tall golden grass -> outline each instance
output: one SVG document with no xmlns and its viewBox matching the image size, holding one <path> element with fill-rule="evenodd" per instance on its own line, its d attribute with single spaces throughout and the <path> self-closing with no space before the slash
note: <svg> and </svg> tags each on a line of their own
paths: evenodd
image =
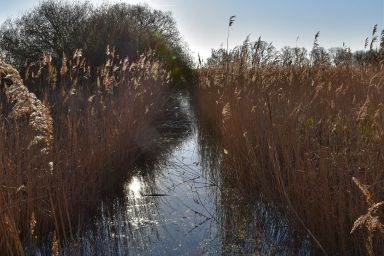
<svg viewBox="0 0 384 256">
<path fill-rule="evenodd" d="M 337 65 L 324 61 L 296 61 L 304 58 L 300 55 L 292 56 L 290 61 L 282 62 L 279 55 L 269 47 L 261 49 L 260 40 L 253 45 L 247 41 L 241 46 L 199 68 L 196 96 L 200 119 L 216 129 L 224 148 L 223 156 L 226 173 L 245 195 L 251 199 L 261 194 L 285 208 L 288 215 L 304 229 L 316 246 L 315 251 L 332 255 L 380 255 L 384 253 L 384 214 L 383 210 L 384 192 L 383 188 L 384 176 L 383 168 L 384 164 L 384 89 L 383 48 L 370 50 L 377 57 L 361 65 L 349 63 Z M 318 47 L 316 40 L 313 47 Z"/>
<path fill-rule="evenodd" d="M 73 241 L 91 212 L 97 207 L 97 202 L 106 190 L 115 189 L 123 181 L 122 176 L 126 175 L 130 167 L 141 152 L 148 152 L 151 147 L 151 141 L 160 135 L 156 132 L 157 121 L 164 117 L 165 110 L 170 105 L 168 90 L 169 77 L 164 65 L 157 60 L 151 52 L 143 55 L 136 61 L 132 63 L 115 55 L 113 50 L 108 49 L 106 62 L 96 70 L 97 74 L 92 74 L 86 60 L 82 56 L 81 50 L 77 50 L 73 56 L 64 56 L 60 71 L 55 68 L 49 54 L 44 55 L 41 61 L 28 65 L 23 80 L 15 69 L 0 61 L 0 76 L 1 80 L 0 103 L 0 251 L 9 255 L 33 254 L 38 247 L 47 242 L 51 244 L 52 254 L 58 254 L 65 241 Z M 34 94 L 29 92 L 26 86 L 40 89 L 42 101 L 38 100 Z"/>
</svg>

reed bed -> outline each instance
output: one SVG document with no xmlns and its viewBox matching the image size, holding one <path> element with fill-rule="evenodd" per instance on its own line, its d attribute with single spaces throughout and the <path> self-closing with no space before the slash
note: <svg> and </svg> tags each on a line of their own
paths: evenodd
<svg viewBox="0 0 384 256">
<path fill-rule="evenodd" d="M 236 48 L 229 53 L 216 51 L 206 64 L 199 67 L 197 84 L 195 95 L 201 121 L 212 127 L 218 135 L 223 146 L 223 171 L 247 198 L 258 198 L 260 194 L 278 204 L 315 244 L 314 252 L 335 255 L 380 255 L 384 253 L 383 171 L 384 161 L 383 147 L 384 143 L 384 89 L 383 48 L 368 50 L 375 58 L 360 64 L 350 62 L 337 65 L 318 56 L 316 60 L 307 58 L 303 50 L 296 48 L 295 53 L 288 59 L 260 40 L 252 44 L 247 39 L 243 45 Z M 319 49 L 316 35 L 314 50 Z"/>
<path fill-rule="evenodd" d="M 124 181 L 123 177 L 129 174 L 129 169 L 140 154 L 150 153 L 154 139 L 159 137 L 158 129 L 159 123 L 172 103 L 169 99 L 169 76 L 163 64 L 155 58 L 152 52 L 142 55 L 135 63 L 119 57 L 108 47 L 105 63 L 97 68 L 91 68 L 79 49 L 71 56 L 63 56 L 61 67 L 56 69 L 49 54 L 45 54 L 40 61 L 29 64 L 22 80 L 17 70 L 0 61 L 0 183 L 0 249 L 4 254 L 15 255 L 33 254 L 39 249 L 46 247 L 46 252 L 57 256 L 66 241 L 75 241 L 82 227 L 96 207 L 99 200 L 107 191 L 118 189 Z M 40 100 L 34 94 L 29 92 L 28 87 L 38 92 Z"/>
</svg>

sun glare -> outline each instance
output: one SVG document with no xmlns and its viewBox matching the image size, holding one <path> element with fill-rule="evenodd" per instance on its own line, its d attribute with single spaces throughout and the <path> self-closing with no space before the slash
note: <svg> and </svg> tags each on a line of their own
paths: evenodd
<svg viewBox="0 0 384 256">
<path fill-rule="evenodd" d="M 130 194 L 132 194 L 134 198 L 140 198 L 141 196 L 142 185 L 140 179 L 136 177 L 133 177 L 128 186 L 128 190 Z"/>
</svg>

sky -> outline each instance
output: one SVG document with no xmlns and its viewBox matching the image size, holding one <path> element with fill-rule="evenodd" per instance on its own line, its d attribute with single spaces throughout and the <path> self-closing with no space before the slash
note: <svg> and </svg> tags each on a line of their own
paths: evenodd
<svg viewBox="0 0 384 256">
<path fill-rule="evenodd" d="M 198 53 L 203 58 L 209 57 L 211 50 L 226 46 L 228 20 L 230 16 L 235 15 L 236 19 L 230 30 L 229 47 L 231 48 L 242 43 L 249 34 L 252 41 L 256 41 L 260 35 L 263 41 L 272 42 L 277 49 L 287 46 L 312 47 L 315 34 L 320 31 L 319 44 L 326 48 L 342 46 L 343 42 L 353 50 L 359 50 L 364 48 L 365 37 L 370 36 L 374 25 L 378 24 L 379 32 L 384 28 L 384 0 L 241 0 L 112 0 L 108 2 L 124 2 L 132 4 L 146 3 L 153 8 L 171 12 L 177 23 L 180 33 L 189 46 L 192 54 L 196 59 Z M 8 18 L 14 18 L 38 4 L 40 0 L 0 0 L 0 24 Z M 107 1 L 105 0 L 89 1 L 97 5 Z"/>
</svg>

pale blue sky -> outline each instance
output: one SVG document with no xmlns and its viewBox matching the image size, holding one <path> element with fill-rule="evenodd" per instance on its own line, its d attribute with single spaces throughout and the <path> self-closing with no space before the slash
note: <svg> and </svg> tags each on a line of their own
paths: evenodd
<svg viewBox="0 0 384 256">
<path fill-rule="evenodd" d="M 274 44 L 279 49 L 286 45 L 295 46 L 297 36 L 299 36 L 298 45 L 310 48 L 315 34 L 320 30 L 320 44 L 325 47 L 342 46 L 343 42 L 354 50 L 363 49 L 365 38 L 370 35 L 374 24 L 379 24 L 379 30 L 384 29 L 384 0 L 252 0 L 129 0 L 111 0 L 111 2 L 146 3 L 155 8 L 172 12 L 177 22 L 180 31 L 193 53 L 195 58 L 198 52 L 204 58 L 208 57 L 212 48 L 219 48 L 221 44 L 225 47 L 228 19 L 232 15 L 237 15 L 236 21 L 230 31 L 230 47 L 240 44 L 249 33 L 252 40 L 256 40 L 260 36 L 265 40 Z M 0 20 L 1 24 L 7 17 L 16 17 L 40 2 L 38 0 L 0 0 Z M 90 1 L 99 5 L 103 0 Z"/>
</svg>

